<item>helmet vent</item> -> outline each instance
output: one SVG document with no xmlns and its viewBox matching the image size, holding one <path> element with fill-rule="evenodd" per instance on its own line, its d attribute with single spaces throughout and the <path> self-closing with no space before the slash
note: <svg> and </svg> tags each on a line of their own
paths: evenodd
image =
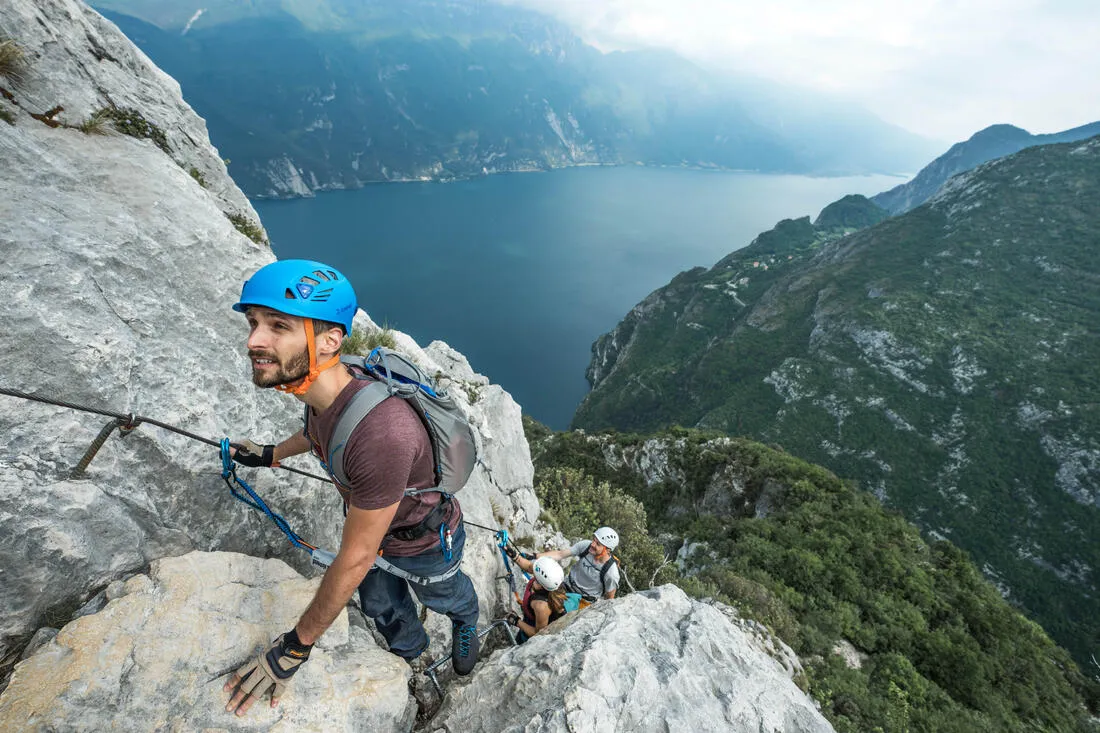
<svg viewBox="0 0 1100 733">
<path fill-rule="evenodd" d="M 315 270 L 313 274 L 322 280 L 329 281 L 335 281 L 339 279 L 339 276 L 333 271 Z"/>
</svg>

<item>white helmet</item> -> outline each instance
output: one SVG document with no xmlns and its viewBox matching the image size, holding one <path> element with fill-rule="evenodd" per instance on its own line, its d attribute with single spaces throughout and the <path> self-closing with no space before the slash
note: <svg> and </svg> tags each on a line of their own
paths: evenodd
<svg viewBox="0 0 1100 733">
<path fill-rule="evenodd" d="M 548 557 L 540 557 L 535 560 L 533 564 L 533 573 L 536 579 L 541 586 L 548 591 L 553 591 L 560 587 L 564 579 L 564 572 L 560 564 L 552 558 Z"/>
<path fill-rule="evenodd" d="M 594 534 L 596 540 L 601 544 L 608 548 L 609 551 L 614 551 L 618 545 L 619 541 L 619 535 L 614 529 L 605 526 L 596 530 Z"/>
</svg>

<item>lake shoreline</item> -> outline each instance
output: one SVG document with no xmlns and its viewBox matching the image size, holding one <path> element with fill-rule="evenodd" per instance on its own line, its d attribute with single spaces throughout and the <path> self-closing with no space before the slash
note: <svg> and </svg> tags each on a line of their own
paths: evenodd
<svg viewBox="0 0 1100 733">
<path fill-rule="evenodd" d="M 608 163 L 594 162 L 580 162 L 571 165 L 542 167 L 536 166 L 508 169 L 493 169 L 476 174 L 442 176 L 430 176 L 363 181 L 357 186 L 326 184 L 311 189 L 309 194 L 266 195 L 262 194 L 247 195 L 250 201 L 278 201 L 315 198 L 318 194 L 342 191 L 356 191 L 371 187 L 388 184 L 432 183 L 441 184 L 453 184 L 512 174 L 551 173 L 565 170 L 585 168 L 636 168 L 660 170 L 679 170 L 736 174 L 790 176 L 797 176 L 815 179 L 826 179 L 886 176 L 899 179 L 899 184 L 913 178 L 914 173 L 865 172 L 861 173 L 842 172 L 828 173 L 808 173 L 793 171 L 765 171 L 757 169 L 726 168 L 716 165 L 700 164 L 692 165 L 648 164 L 641 162 Z"/>
</svg>

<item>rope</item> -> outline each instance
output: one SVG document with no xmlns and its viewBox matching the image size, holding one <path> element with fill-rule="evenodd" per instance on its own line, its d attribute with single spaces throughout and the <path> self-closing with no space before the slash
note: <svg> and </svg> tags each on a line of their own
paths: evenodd
<svg viewBox="0 0 1100 733">
<path fill-rule="evenodd" d="M 114 418 L 119 421 L 119 426 L 128 432 L 143 423 L 152 425 L 200 442 L 219 448 L 222 442 L 195 434 L 183 429 L 152 418 L 125 413 L 121 413 L 65 401 L 52 399 L 30 394 L 17 390 L 0 387 L 0 394 L 32 401 Z M 284 470 L 328 483 L 329 479 L 306 471 L 287 466 L 275 466 Z"/>
<path fill-rule="evenodd" d="M 508 538 L 507 530 L 501 530 L 496 533 L 497 541 L 497 546 L 504 563 L 508 585 L 517 604 L 522 603 L 517 589 L 513 572 L 510 560 L 505 549 Z"/>
<path fill-rule="evenodd" d="M 495 535 L 496 535 L 503 530 L 500 530 L 484 526 L 473 522 L 468 519 L 464 515 L 463 522 L 468 525 L 487 531 Z"/>
<path fill-rule="evenodd" d="M 270 509 L 264 500 L 245 482 L 237 476 L 234 463 L 230 455 L 230 445 L 229 438 L 224 438 L 220 444 L 221 457 L 223 466 L 222 477 L 233 496 L 243 503 L 266 514 L 287 537 L 294 547 L 312 552 L 318 548 L 305 542 L 290 528 L 288 523 L 282 516 Z M 244 490 L 246 494 L 241 494 L 234 486 L 234 482 Z"/>
</svg>

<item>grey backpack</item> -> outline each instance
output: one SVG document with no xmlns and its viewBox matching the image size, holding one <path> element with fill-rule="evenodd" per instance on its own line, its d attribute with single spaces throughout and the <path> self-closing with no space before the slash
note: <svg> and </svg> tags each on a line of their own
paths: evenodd
<svg viewBox="0 0 1100 733">
<path fill-rule="evenodd" d="M 440 388 L 415 365 L 400 353 L 378 346 L 367 356 L 342 356 L 340 361 L 353 367 L 351 371 L 356 378 L 371 380 L 370 384 L 359 390 L 347 404 L 338 418 L 329 443 L 329 455 L 322 457 L 323 465 L 341 486 L 347 486 L 348 479 L 343 466 L 343 451 L 350 436 L 361 420 L 386 398 L 396 396 L 406 400 L 417 412 L 429 435 L 434 457 L 435 487 L 427 489 L 406 488 L 406 495 L 435 491 L 452 494 L 465 486 L 478 459 L 474 432 L 454 400 L 445 389 Z M 306 412 L 307 425 L 310 409 L 307 405 Z"/>
</svg>

